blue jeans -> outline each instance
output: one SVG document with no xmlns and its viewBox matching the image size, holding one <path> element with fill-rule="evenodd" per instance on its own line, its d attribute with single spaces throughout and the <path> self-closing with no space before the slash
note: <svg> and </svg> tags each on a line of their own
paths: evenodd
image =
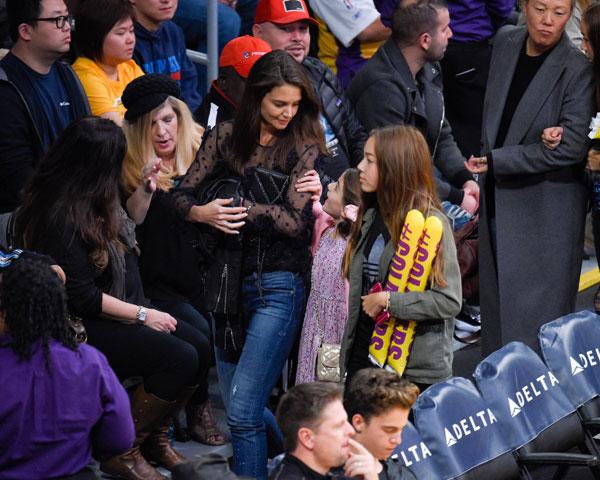
<svg viewBox="0 0 600 480">
<path fill-rule="evenodd" d="M 266 406 L 269 396 L 277 381 L 294 342 L 300 322 L 304 299 L 304 282 L 300 276 L 286 271 L 263 273 L 259 286 L 257 273 L 244 278 L 242 288 L 244 315 L 249 320 L 245 343 L 238 361 L 222 350 L 216 347 L 217 369 L 224 402 L 226 407 L 233 448 L 233 469 L 237 475 L 254 477 L 259 480 L 267 480 L 267 440 L 266 431 L 279 432 L 274 416 Z"/>
<path fill-rule="evenodd" d="M 184 34 L 187 47 L 200 52 L 206 53 L 207 47 L 207 0 L 179 0 L 178 6 L 173 21 L 182 28 Z M 225 44 L 239 35 L 241 22 L 240 17 L 236 11 L 226 5 L 218 3 L 218 46 L 219 56 Z M 207 73 L 206 66 L 195 64 L 198 71 L 198 91 L 203 97 L 207 91 Z"/>
</svg>

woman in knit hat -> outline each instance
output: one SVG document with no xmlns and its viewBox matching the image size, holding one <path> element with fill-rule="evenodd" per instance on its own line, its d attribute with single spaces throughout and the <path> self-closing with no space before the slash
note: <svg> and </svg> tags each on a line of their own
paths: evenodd
<svg viewBox="0 0 600 480">
<path fill-rule="evenodd" d="M 140 266 L 145 292 L 153 304 L 177 318 L 193 326 L 203 337 L 207 352 L 211 351 L 210 340 L 211 334 L 209 324 L 202 312 L 200 256 L 192 244 L 197 243 L 197 230 L 182 219 L 175 210 L 169 191 L 176 186 L 194 159 L 199 148 L 203 129 L 195 123 L 187 106 L 179 97 L 180 93 L 178 84 L 168 76 L 160 74 L 149 74 L 134 80 L 123 93 L 123 103 L 127 109 L 123 126 L 127 140 L 128 148 L 123 167 L 123 182 L 129 214 L 138 224 L 136 232 L 141 249 Z M 184 431 L 176 420 L 176 435 L 179 440 L 187 440 L 187 433 L 196 441 L 210 445 L 223 445 L 224 439 L 215 422 L 208 396 L 208 372 L 204 373 L 199 387 L 186 408 L 188 429 Z M 155 183 L 148 182 L 147 173 L 157 171 Z"/>
</svg>

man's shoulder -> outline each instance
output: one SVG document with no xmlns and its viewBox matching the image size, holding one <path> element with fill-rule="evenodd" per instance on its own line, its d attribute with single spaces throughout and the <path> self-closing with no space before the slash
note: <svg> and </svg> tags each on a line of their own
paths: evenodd
<svg viewBox="0 0 600 480">
<path fill-rule="evenodd" d="M 382 88 L 388 89 L 392 86 L 396 86 L 397 90 L 402 90 L 402 86 L 410 80 L 404 78 L 393 65 L 389 58 L 381 48 L 377 52 L 356 75 L 348 88 L 348 94 L 351 99 L 359 96 L 367 90 L 379 90 Z"/>
<path fill-rule="evenodd" d="M 394 460 L 389 460 L 385 463 L 385 467 L 380 476 L 380 480 L 416 480 L 416 476 L 406 467 L 398 461 Z"/>
<path fill-rule="evenodd" d="M 329 75 L 334 76 L 334 75 L 330 68 L 317 58 L 311 56 L 307 56 L 301 64 L 311 73 L 315 73 L 321 76 Z"/>
<path fill-rule="evenodd" d="M 302 64 L 307 71 L 310 80 L 314 87 L 319 88 L 324 83 L 335 92 L 335 94 L 339 96 L 344 92 L 338 78 L 329 67 L 318 59 L 313 57 L 306 57 Z"/>
<path fill-rule="evenodd" d="M 287 458 L 284 458 L 278 466 L 274 468 L 269 476 L 269 480 L 306 480 L 305 476 L 301 468 L 295 463 L 287 461 L 286 462 Z"/>
</svg>

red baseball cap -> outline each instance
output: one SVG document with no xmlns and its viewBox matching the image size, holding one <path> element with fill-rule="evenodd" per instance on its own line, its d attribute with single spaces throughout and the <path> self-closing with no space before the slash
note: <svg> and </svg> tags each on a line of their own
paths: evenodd
<svg viewBox="0 0 600 480">
<path fill-rule="evenodd" d="M 288 24 L 300 21 L 307 21 L 317 26 L 319 25 L 318 21 L 310 17 L 307 6 L 303 0 L 259 0 L 256 10 L 255 20 L 255 24 L 259 24 L 265 22 L 271 22 L 277 24 Z"/>
<path fill-rule="evenodd" d="M 228 42 L 224 47 L 221 54 L 219 62 L 219 67 L 223 67 L 232 66 L 241 77 L 247 78 L 251 69 L 255 62 L 265 54 L 272 50 L 269 44 L 263 40 L 249 35 L 245 35 L 234 39 Z"/>
</svg>

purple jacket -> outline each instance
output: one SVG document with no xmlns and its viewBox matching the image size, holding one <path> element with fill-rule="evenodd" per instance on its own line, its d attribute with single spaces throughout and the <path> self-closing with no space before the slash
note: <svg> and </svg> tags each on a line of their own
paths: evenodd
<svg viewBox="0 0 600 480">
<path fill-rule="evenodd" d="M 515 5 L 515 0 L 448 0 L 448 6 L 450 17 L 450 26 L 453 32 L 453 41 L 462 42 L 477 42 L 490 39 L 495 33 L 504 23 L 512 11 Z"/>
<path fill-rule="evenodd" d="M 107 458 L 123 452 L 133 445 L 134 430 L 128 397 L 102 353 L 89 345 L 81 345 L 77 351 L 73 351 L 52 339 L 49 345 L 50 371 L 46 369 L 40 340 L 32 346 L 33 355 L 29 361 L 20 361 L 11 347 L 12 338 L 7 335 L 0 335 L 0 446 L 0 480 L 33 480 L 60 477 L 76 473 L 85 467 L 91 460 L 92 450 L 96 458 Z"/>
</svg>

